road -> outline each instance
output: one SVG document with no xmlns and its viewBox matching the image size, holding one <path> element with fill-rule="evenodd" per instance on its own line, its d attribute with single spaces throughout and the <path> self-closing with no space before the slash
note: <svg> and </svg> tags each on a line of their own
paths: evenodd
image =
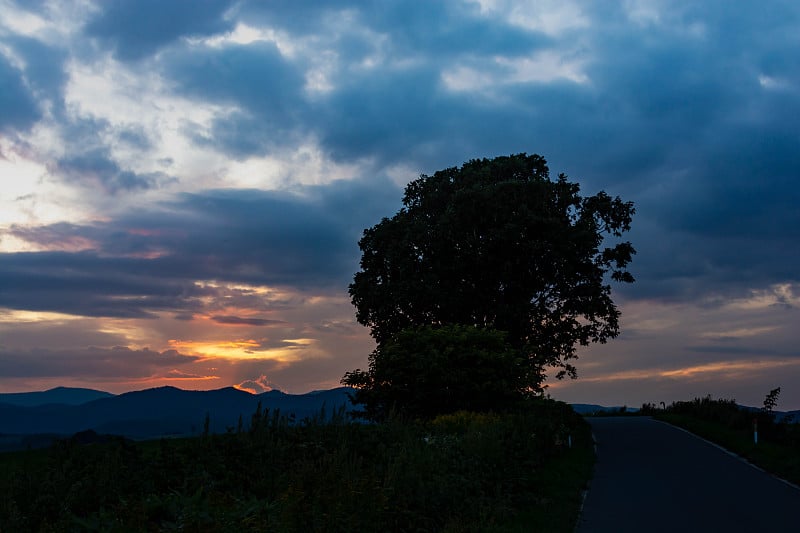
<svg viewBox="0 0 800 533">
<path fill-rule="evenodd" d="M 667 424 L 645 417 L 612 417 L 608 418 L 589 418 L 597 443 L 597 461 L 577 529 L 578 533 L 675 532 L 800 532 L 800 491 L 695 436 Z"/>
</svg>

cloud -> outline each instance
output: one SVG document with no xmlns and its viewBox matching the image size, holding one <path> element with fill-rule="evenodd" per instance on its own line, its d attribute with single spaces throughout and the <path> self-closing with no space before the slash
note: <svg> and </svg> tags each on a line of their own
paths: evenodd
<svg viewBox="0 0 800 533">
<path fill-rule="evenodd" d="M 219 376 L 196 374 L 191 373 L 183 371 L 176 369 L 170 369 L 163 377 L 164 379 L 169 380 L 184 380 L 197 381 L 218 380 Z"/>
<path fill-rule="evenodd" d="M 262 374 L 262 375 L 254 379 L 244 381 L 234 386 L 235 388 L 249 392 L 253 394 L 258 394 L 272 390 L 273 390 L 273 387 L 267 376 Z"/>
<path fill-rule="evenodd" d="M 187 97 L 233 107 L 229 112 L 217 114 L 207 133 L 197 133 L 187 129 L 186 133 L 200 146 L 212 147 L 235 158 L 244 158 L 275 150 L 276 147 L 297 145 L 308 131 L 307 123 L 309 111 L 303 106 L 302 95 L 304 80 L 301 65 L 295 65 L 284 57 L 273 42 L 260 41 L 246 46 L 233 44 L 222 47 L 191 46 L 166 55 L 161 63 L 164 72 L 176 86 L 176 90 Z"/>
<path fill-rule="evenodd" d="M 285 324 L 285 321 L 250 317 L 241 317 L 229 315 L 221 316 L 223 315 L 216 315 L 211 317 L 212 320 L 219 324 L 232 325 L 265 326 L 280 324 Z"/>
<path fill-rule="evenodd" d="M 358 252 L 356 244 L 361 230 L 379 219 L 380 203 L 392 201 L 387 193 L 377 193 L 378 184 L 335 183 L 329 186 L 311 187 L 307 196 L 279 192 L 223 190 L 184 195 L 147 210 L 124 212 L 115 219 L 94 225 L 60 223 L 42 226 L 12 226 L 7 233 L 37 247 L 42 251 L 0 254 L 0 272 L 8 288 L 0 296 L 0 308 L 54 311 L 86 316 L 148 318 L 167 311 L 180 314 L 222 310 L 224 305 L 238 304 L 255 310 L 265 303 L 264 296 L 235 285 L 289 287 L 296 291 L 333 290 L 343 292 L 357 267 Z M 265 325 L 273 322 L 216 312 L 212 315 L 217 322 Z"/>
<path fill-rule="evenodd" d="M 67 80 L 64 65 L 68 57 L 67 51 L 63 49 L 32 37 L 16 35 L 8 35 L 3 40 L 13 51 L 14 56 L 18 58 L 21 70 L 30 98 L 36 101 L 38 105 L 51 106 L 55 109 L 60 109 L 62 104 L 63 92 Z"/>
<path fill-rule="evenodd" d="M 70 154 L 59 159 L 51 171 L 59 174 L 69 181 L 88 187 L 98 186 L 107 192 L 113 194 L 155 188 L 172 179 L 164 173 L 160 172 L 138 173 L 133 171 L 120 168 L 118 164 L 111 156 L 107 148 L 103 147 L 76 154 Z M 142 142 L 141 138 L 137 139 L 133 137 L 134 142 Z"/>
<path fill-rule="evenodd" d="M 21 378 L 26 379 L 55 377 L 67 375 L 78 375 L 88 380 L 102 378 L 122 381 L 149 378 L 155 375 L 168 375 L 175 366 L 190 365 L 200 360 L 200 357 L 185 355 L 173 350 L 158 352 L 146 348 L 137 350 L 121 346 L 110 348 L 89 347 L 85 348 L 69 348 L 57 350 L 43 349 L 14 350 L 0 349 L 0 374 L 4 379 Z"/>
<path fill-rule="evenodd" d="M 88 36 L 97 38 L 102 44 L 112 49 L 117 57 L 124 61 L 138 60 L 156 52 L 161 48 L 183 37 L 208 35 L 231 30 L 231 22 L 222 15 L 234 3 L 230 0 L 204 0 L 188 4 L 181 2 L 164 2 L 157 0 L 120 0 L 115 2 L 98 4 L 100 11 L 85 25 L 85 31 Z"/>
<path fill-rule="evenodd" d="M 6 133 L 28 129 L 40 118 L 41 112 L 26 83 L 22 72 L 12 64 L 4 55 L 0 52 L 0 130 Z"/>
</svg>

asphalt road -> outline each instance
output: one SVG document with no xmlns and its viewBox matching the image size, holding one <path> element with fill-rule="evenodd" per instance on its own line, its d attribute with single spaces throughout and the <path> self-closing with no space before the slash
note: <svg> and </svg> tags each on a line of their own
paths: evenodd
<svg viewBox="0 0 800 533">
<path fill-rule="evenodd" d="M 589 418 L 597 443 L 597 461 L 577 529 L 579 533 L 668 532 L 800 532 L 800 491 L 708 443 L 675 427 L 644 417 L 615 417 L 611 418 Z"/>
</svg>

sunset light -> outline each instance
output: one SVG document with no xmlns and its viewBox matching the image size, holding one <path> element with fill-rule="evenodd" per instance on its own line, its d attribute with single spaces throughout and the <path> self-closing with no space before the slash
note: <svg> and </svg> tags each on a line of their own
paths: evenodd
<svg viewBox="0 0 800 533">
<path fill-rule="evenodd" d="M 548 379 L 549 393 L 562 400 L 620 404 L 715 393 L 757 406 L 769 390 L 781 385 L 783 406 L 800 408 L 797 323 L 800 306 L 799 186 L 800 78 L 794 65 L 798 11 L 790 1 L 725 9 L 708 3 L 444 1 L 385 5 L 209 1 L 188 9 L 179 2 L 0 1 L 0 55 L 0 392 L 65 384 L 117 392 L 165 383 L 207 390 L 235 386 L 251 392 L 273 389 L 298 393 L 337 387 L 346 371 L 365 368 L 377 342 L 359 322 L 348 290 L 360 265 L 359 241 L 365 231 L 401 209 L 405 185 L 420 177 L 470 161 L 522 153 L 543 155 L 553 178 L 562 172 L 588 197 L 600 192 L 632 202 L 636 213 L 625 237 L 636 251 L 629 268 L 634 284 L 611 283 L 611 296 L 621 312 L 619 334 L 612 342 L 577 348 L 577 381 Z"/>
</svg>

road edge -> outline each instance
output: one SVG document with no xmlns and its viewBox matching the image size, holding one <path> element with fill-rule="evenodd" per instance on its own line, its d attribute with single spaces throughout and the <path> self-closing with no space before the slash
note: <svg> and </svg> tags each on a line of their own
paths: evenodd
<svg viewBox="0 0 800 533">
<path fill-rule="evenodd" d="M 581 522 L 586 498 L 591 487 L 591 485 L 594 475 L 595 466 L 592 466 L 592 477 L 587 482 L 587 488 L 584 489 L 581 494 L 581 502 L 578 511 L 573 529 L 573 533 L 577 533 L 580 529 Z M 595 434 L 592 430 L 591 434 L 593 450 L 595 457 L 595 464 L 598 456 L 598 448 L 597 446 L 598 442 Z"/>
<path fill-rule="evenodd" d="M 761 471 L 775 479 L 796 490 L 800 491 L 800 486 L 777 475 L 764 469 L 748 460 L 744 457 L 720 445 L 694 433 L 682 427 L 670 423 L 666 421 L 651 417 L 652 420 L 664 424 L 688 434 L 718 449 L 757 470 Z"/>
</svg>

